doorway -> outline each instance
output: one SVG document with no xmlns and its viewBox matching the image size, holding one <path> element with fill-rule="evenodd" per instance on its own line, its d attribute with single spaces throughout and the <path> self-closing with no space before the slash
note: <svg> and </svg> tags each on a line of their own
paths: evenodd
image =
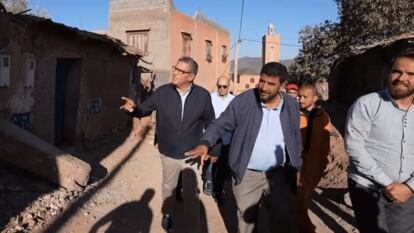
<svg viewBox="0 0 414 233">
<path fill-rule="evenodd" d="M 74 145 L 76 141 L 78 116 L 79 101 L 81 77 L 81 59 L 76 59 L 58 58 L 56 67 L 55 98 L 55 145 L 60 145 L 65 144 Z"/>
</svg>

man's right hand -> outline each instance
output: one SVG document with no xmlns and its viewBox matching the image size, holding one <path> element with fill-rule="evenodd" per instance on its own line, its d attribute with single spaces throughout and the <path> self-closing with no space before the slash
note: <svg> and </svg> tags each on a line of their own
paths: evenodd
<svg viewBox="0 0 414 233">
<path fill-rule="evenodd" d="M 125 101 L 124 104 L 119 108 L 122 109 L 131 113 L 132 111 L 133 113 L 135 106 L 136 108 L 136 105 L 133 100 L 123 96 L 123 97 L 120 98 Z"/>
<path fill-rule="evenodd" d="M 208 152 L 208 148 L 206 145 L 200 144 L 193 149 L 189 151 L 185 152 L 185 156 L 186 156 L 190 157 L 194 159 L 200 157 L 201 164 L 203 165 L 205 160 L 208 160 L 209 158 Z"/>
</svg>

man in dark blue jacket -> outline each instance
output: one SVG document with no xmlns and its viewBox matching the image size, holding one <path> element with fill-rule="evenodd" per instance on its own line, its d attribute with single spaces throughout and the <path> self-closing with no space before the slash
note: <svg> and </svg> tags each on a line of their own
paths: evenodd
<svg viewBox="0 0 414 233">
<path fill-rule="evenodd" d="M 293 232 L 292 207 L 289 199 L 291 188 L 296 185 L 295 171 L 300 168 L 302 163 L 301 154 L 302 146 L 299 122 L 300 116 L 299 105 L 292 97 L 280 92 L 280 88 L 288 76 L 286 67 L 279 63 L 273 62 L 264 65 L 261 71 L 258 88 L 246 91 L 235 97 L 220 117 L 212 122 L 206 130 L 197 147 L 185 154 L 195 158 L 200 156 L 204 160 L 208 158 L 208 148 L 215 145 L 225 131 L 233 132 L 229 155 L 229 164 L 233 177 L 233 190 L 238 210 L 238 229 L 240 233 L 252 233 L 257 219 L 257 206 L 262 199 L 264 204 L 268 208 L 270 228 L 271 232 Z"/>
<path fill-rule="evenodd" d="M 162 229 L 168 233 L 172 227 L 172 213 L 174 212 L 175 200 L 175 191 L 181 171 L 191 169 L 197 174 L 199 190 L 202 183 L 200 171 L 195 165 L 188 162 L 184 154 L 188 150 L 197 145 L 203 133 L 204 128 L 215 118 L 214 110 L 211 103 L 210 93 L 203 88 L 194 84 L 193 81 L 197 74 L 198 66 L 196 62 L 190 57 L 181 57 L 173 68 L 171 83 L 159 87 L 148 99 L 138 106 L 130 99 L 122 97 L 125 101 L 124 105 L 120 108 L 129 112 L 132 116 L 139 117 L 148 116 L 155 110 L 157 111 L 156 124 L 156 131 L 162 166 L 163 179 L 162 188 L 163 205 L 162 210 L 164 215 L 162 221 Z M 200 223 L 199 202 L 191 201 L 199 199 L 184 194 L 184 209 L 187 220 L 188 219 L 194 222 L 190 226 L 189 232 L 200 232 Z M 186 184 L 192 182 L 187 180 L 191 180 L 194 173 L 183 172 L 182 176 L 183 190 L 186 190 Z M 219 150 L 209 152 L 214 155 L 219 155 Z M 187 191 L 190 193 L 199 193 L 198 191 L 192 190 L 188 190 L 188 186 Z M 189 184 L 193 187 L 197 189 L 197 185 Z"/>
</svg>

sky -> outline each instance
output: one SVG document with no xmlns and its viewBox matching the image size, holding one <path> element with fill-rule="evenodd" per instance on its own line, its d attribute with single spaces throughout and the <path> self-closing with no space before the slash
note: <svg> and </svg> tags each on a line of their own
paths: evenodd
<svg viewBox="0 0 414 233">
<path fill-rule="evenodd" d="M 271 22 L 274 26 L 275 32 L 281 36 L 281 59 L 290 59 L 296 56 L 301 46 L 298 42 L 299 31 L 307 25 L 312 26 L 317 25 L 326 20 L 334 21 L 338 21 L 337 8 L 334 0 L 244 0 L 244 7 L 240 37 L 242 41 L 239 48 L 239 57 L 249 56 L 252 57 L 260 57 L 262 52 L 261 47 L 261 42 L 262 37 L 267 31 L 267 27 Z M 109 0 L 30 0 L 31 8 L 38 7 L 47 10 L 49 16 L 53 21 L 86 30 L 93 31 L 107 29 L 108 25 L 108 20 Z M 193 16 L 196 11 L 200 11 L 210 19 L 223 26 L 230 31 L 231 42 L 232 46 L 239 34 L 240 23 L 242 4 L 242 0 L 175 0 L 174 3 L 175 8 L 188 15 Z M 234 48 L 232 51 L 232 57 L 234 57 Z"/>
</svg>

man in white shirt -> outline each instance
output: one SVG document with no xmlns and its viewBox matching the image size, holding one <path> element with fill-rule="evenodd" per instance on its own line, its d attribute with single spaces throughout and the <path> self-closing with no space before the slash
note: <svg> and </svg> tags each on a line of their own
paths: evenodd
<svg viewBox="0 0 414 233">
<path fill-rule="evenodd" d="M 203 188 L 203 190 L 206 195 L 212 195 L 218 202 L 220 199 L 220 195 L 222 191 L 226 173 L 227 169 L 226 170 L 228 160 L 227 156 L 230 142 L 231 138 L 231 133 L 222 136 L 222 150 L 220 158 L 216 161 L 207 165 L 205 176 L 205 182 Z M 230 80 L 227 76 L 222 76 L 218 78 L 216 86 L 218 91 L 211 93 L 211 99 L 215 114 L 215 118 L 218 118 L 220 115 L 227 107 L 234 97 L 233 95 L 229 93 L 230 84 Z"/>
<path fill-rule="evenodd" d="M 211 93 L 211 97 L 213 106 L 215 113 L 215 117 L 218 118 L 222 112 L 226 109 L 228 105 L 234 97 L 233 95 L 229 93 L 230 81 L 229 77 L 224 76 L 222 76 L 218 78 L 216 86 L 217 86 L 217 92 L 215 92 Z"/>
</svg>

